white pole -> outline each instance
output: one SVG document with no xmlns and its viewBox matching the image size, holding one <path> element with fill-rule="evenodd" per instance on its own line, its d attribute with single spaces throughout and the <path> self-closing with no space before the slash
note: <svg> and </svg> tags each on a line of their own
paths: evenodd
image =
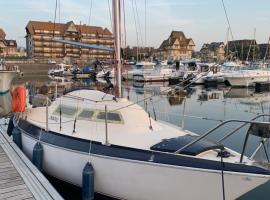
<svg viewBox="0 0 270 200">
<path fill-rule="evenodd" d="M 44 130 L 48 131 L 48 97 L 46 97 L 46 129 Z"/>
<path fill-rule="evenodd" d="M 184 97 L 183 105 L 182 116 L 182 125 L 181 126 L 183 130 L 184 128 L 185 122 L 184 124 L 185 116 L 185 107 L 186 101 L 186 97 Z"/>
<path fill-rule="evenodd" d="M 55 90 L 55 99 L 57 99 L 58 93 L 58 88 L 57 83 L 56 81 Z"/>
<path fill-rule="evenodd" d="M 120 11 L 120 0 L 112 0 L 113 19 L 114 25 L 113 23 L 115 46 L 115 52 L 117 67 L 117 83 L 118 93 L 119 97 L 122 97 L 121 84 L 121 36 Z"/>
<path fill-rule="evenodd" d="M 105 105 L 105 144 L 108 145 L 109 144 L 108 141 L 108 129 L 107 114 L 107 105 Z"/>
</svg>

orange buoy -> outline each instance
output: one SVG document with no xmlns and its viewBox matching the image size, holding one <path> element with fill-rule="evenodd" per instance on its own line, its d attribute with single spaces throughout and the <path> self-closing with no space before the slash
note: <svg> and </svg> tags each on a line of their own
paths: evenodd
<svg viewBox="0 0 270 200">
<path fill-rule="evenodd" d="M 20 86 L 16 87 L 11 93 L 12 99 L 12 112 L 24 112 L 26 108 L 26 90 L 24 86 Z"/>
</svg>

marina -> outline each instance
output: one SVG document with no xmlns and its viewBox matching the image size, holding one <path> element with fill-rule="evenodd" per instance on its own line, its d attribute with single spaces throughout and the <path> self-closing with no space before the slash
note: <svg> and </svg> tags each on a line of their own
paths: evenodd
<svg viewBox="0 0 270 200">
<path fill-rule="evenodd" d="M 145 97 L 154 95 L 152 100 L 155 109 L 149 109 L 150 114 L 158 119 L 172 123 L 179 127 L 184 125 L 184 129 L 201 134 L 205 132 L 216 125 L 221 121 L 232 118 L 249 120 L 255 116 L 264 112 L 269 106 L 268 99 L 270 98 L 268 93 L 255 93 L 255 88 L 232 88 L 224 86 L 213 88 L 204 88 L 204 86 L 193 86 L 184 92 L 179 92 L 171 93 L 169 92 L 172 87 L 168 86 L 168 83 L 146 83 L 138 86 L 132 82 L 128 82 L 123 85 L 123 95 L 128 97 L 134 101 L 141 102 L 140 104 L 143 108 L 146 104 L 142 101 Z M 243 140 L 246 129 L 224 142 L 236 151 L 241 151 L 241 147 L 237 141 Z M 29 84 L 36 84 L 40 85 L 50 82 L 45 73 L 38 76 L 44 77 L 43 83 L 35 79 L 35 76 L 26 73 L 23 79 L 30 80 Z M 247 148 L 246 155 L 251 155 L 257 142 L 260 142 L 256 138 L 252 138 L 252 145 Z M 225 135 L 224 128 L 218 131 L 218 134 L 209 135 L 209 140 L 217 140 L 217 135 L 219 135 L 219 138 Z M 85 89 L 85 87 L 91 88 L 96 87 L 93 83 L 87 86 L 82 81 L 81 83 Z M 212 106 L 215 106 L 217 112 L 210 112 Z M 55 85 L 53 86 L 51 93 L 55 94 Z M 259 190 L 267 186 L 263 186 L 258 189 L 263 197 L 263 192 Z M 263 152 L 258 155 L 264 157 Z M 241 199 L 250 199 L 245 196 Z M 100 85 L 100 91 L 104 86 Z M 18 79 L 19 83 L 24 80 Z M 232 130 L 234 126 L 229 126 Z M 196 126 L 192 125 L 196 122 Z M 50 83 L 55 84 L 55 81 Z M 147 103 L 150 107 L 150 102 Z M 183 109 L 185 110 L 183 114 Z"/>
<path fill-rule="evenodd" d="M 255 24 L 245 13 L 250 22 L 249 26 L 255 26 L 252 37 L 245 35 L 250 32 L 243 26 L 240 18 L 236 20 L 233 14 L 239 3 L 223 0 L 208 5 L 207 9 L 212 10 L 211 16 L 204 10 L 203 15 L 198 15 L 207 5 L 198 6 L 194 1 L 190 5 L 174 0 L 163 2 L 112 0 L 97 2 L 90 1 L 89 14 L 85 12 L 85 2 L 72 2 L 52 0 L 56 3 L 46 2 L 26 5 L 31 17 L 26 19 L 22 12 L 18 13 L 24 21 L 24 45 L 20 47 L 22 41 L 8 38 L 11 36 L 19 38 L 19 31 L 10 33 L 10 26 L 0 24 L 0 199 L 21 199 L 112 200 L 116 199 L 143 200 L 186 199 L 229 200 L 269 200 L 270 170 L 269 140 L 270 136 L 270 93 L 269 89 L 270 71 L 270 37 L 260 17 L 267 18 L 258 12 Z M 258 7 L 263 11 L 266 7 L 253 2 L 246 2 L 249 8 Z M 161 19 L 159 11 L 160 7 L 167 18 Z M 201 21 L 206 19 L 212 23 L 211 28 Z M 189 13 L 182 7 L 195 9 L 193 13 Z M 46 20 L 50 14 L 54 21 Z M 9 7 L 10 2 L 0 3 Z M 67 15 L 71 10 L 76 11 L 71 15 Z M 220 17 L 221 13 L 224 17 L 222 24 Z M 216 30 L 211 36 L 209 30 Z M 239 29 L 234 28 L 236 21 Z M 4 16 L 10 16 L 4 11 Z M 22 4 L 18 2 L 15 7 Z"/>
</svg>

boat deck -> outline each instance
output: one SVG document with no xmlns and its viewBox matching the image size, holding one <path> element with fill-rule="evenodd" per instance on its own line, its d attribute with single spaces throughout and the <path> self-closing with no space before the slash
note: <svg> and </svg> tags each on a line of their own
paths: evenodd
<svg viewBox="0 0 270 200">
<path fill-rule="evenodd" d="M 0 199 L 17 200 L 61 200 L 63 199 L 42 174 L 27 158 L 6 134 L 4 129 L 0 128 Z"/>
</svg>

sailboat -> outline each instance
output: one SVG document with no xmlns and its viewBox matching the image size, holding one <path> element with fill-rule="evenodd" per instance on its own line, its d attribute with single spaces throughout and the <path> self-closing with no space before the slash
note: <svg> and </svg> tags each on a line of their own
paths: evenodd
<svg viewBox="0 0 270 200">
<path fill-rule="evenodd" d="M 269 167 L 263 166 L 254 160 L 244 156 L 244 151 L 240 154 L 220 144 L 204 139 L 210 132 L 200 136 L 186 130 L 182 130 L 170 124 L 154 119 L 140 106 L 121 96 L 120 19 L 120 0 L 113 0 L 113 9 L 115 49 L 117 68 L 117 82 L 118 96 L 111 95 L 100 91 L 82 89 L 70 92 L 56 99 L 50 106 L 30 108 L 17 119 L 14 119 L 14 123 L 21 133 L 22 145 L 23 152 L 31 159 L 33 155 L 33 148 L 38 141 L 43 147 L 43 170 L 48 174 L 68 183 L 82 187 L 82 172 L 86 164 L 90 162 L 94 169 L 94 192 L 119 199 L 140 200 L 189 199 L 206 199 L 211 200 L 222 199 L 234 199 L 262 184 L 270 180 L 270 172 Z M 256 122 L 257 125 L 264 125 L 264 122 Z M 248 121 L 240 121 L 244 123 L 251 123 Z"/>
</svg>

